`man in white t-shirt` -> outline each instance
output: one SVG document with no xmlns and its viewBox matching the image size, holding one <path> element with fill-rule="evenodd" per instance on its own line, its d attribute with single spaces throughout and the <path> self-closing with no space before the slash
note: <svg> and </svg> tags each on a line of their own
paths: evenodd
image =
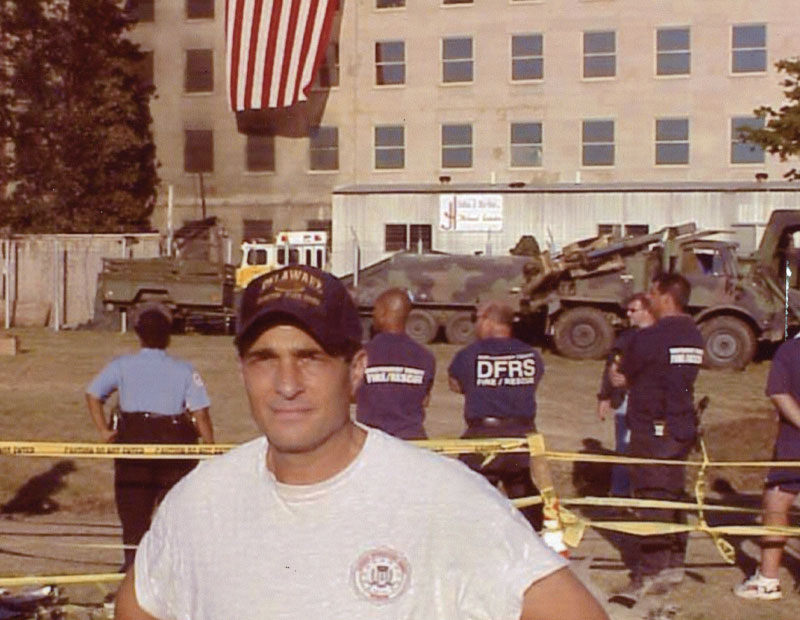
<svg viewBox="0 0 800 620">
<path fill-rule="evenodd" d="M 353 393 L 363 376 L 365 360 L 357 311 L 345 288 L 335 277 L 314 268 L 295 265 L 251 281 L 240 303 L 236 340 L 244 383 L 253 416 L 264 436 L 199 466 L 169 493 L 140 545 L 133 569 L 125 577 L 117 597 L 116 618 L 123 620 L 266 620 L 270 619 L 379 620 L 383 619 L 600 620 L 607 618 L 598 603 L 566 567 L 566 561 L 546 547 L 515 508 L 480 477 L 456 461 L 430 453 L 352 421 L 349 412 Z"/>
</svg>

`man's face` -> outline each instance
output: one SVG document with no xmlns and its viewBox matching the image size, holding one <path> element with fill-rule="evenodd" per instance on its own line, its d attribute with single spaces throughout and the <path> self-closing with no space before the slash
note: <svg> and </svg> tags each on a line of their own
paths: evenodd
<svg viewBox="0 0 800 620">
<path fill-rule="evenodd" d="M 363 372 L 363 351 L 350 363 L 326 353 L 310 335 L 295 326 L 277 325 L 263 332 L 241 359 L 241 369 L 253 417 L 256 423 L 269 440 L 270 448 L 282 453 L 300 454 L 313 452 L 323 447 L 334 436 L 345 429 L 349 423 L 349 407 L 351 396 Z"/>
<path fill-rule="evenodd" d="M 630 324 L 635 327 L 642 327 L 648 323 L 648 312 L 644 307 L 640 299 L 635 299 L 628 304 L 627 309 L 627 314 Z"/>
</svg>

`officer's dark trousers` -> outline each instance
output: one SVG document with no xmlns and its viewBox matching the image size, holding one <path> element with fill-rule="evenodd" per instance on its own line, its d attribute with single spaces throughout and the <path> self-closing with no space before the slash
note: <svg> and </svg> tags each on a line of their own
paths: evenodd
<svg viewBox="0 0 800 620">
<path fill-rule="evenodd" d="M 539 492 L 531 479 L 530 470 L 530 456 L 525 453 L 498 453 L 493 460 L 483 467 L 481 465 L 485 457 L 479 454 L 463 454 L 460 460 L 485 477 L 494 487 L 501 481 L 506 494 L 510 498 L 537 496 Z M 462 438 L 466 439 L 500 437 L 524 437 L 535 430 L 533 423 L 522 420 L 501 420 L 497 424 L 487 425 L 471 421 Z M 521 511 L 537 532 L 541 530 L 543 521 L 542 504 L 522 508 Z"/>
<path fill-rule="evenodd" d="M 652 576 L 667 568 L 683 567 L 684 563 L 688 538 L 688 533 L 677 534 L 642 536 L 637 537 L 636 564 L 630 568 L 633 576 Z M 685 466 L 653 465 L 631 465 L 630 474 L 633 496 L 637 498 L 679 501 L 684 499 L 685 473 Z M 669 436 L 659 437 L 642 433 L 632 432 L 628 455 L 636 457 L 685 460 L 695 442 L 681 442 Z M 682 523 L 686 521 L 684 511 L 647 508 L 636 509 L 640 520 Z"/>
<path fill-rule="evenodd" d="M 197 460 L 181 459 L 160 460 L 115 459 L 115 499 L 118 513 L 122 526 L 122 536 L 124 545 L 137 545 L 149 527 L 153 511 L 170 488 L 196 466 Z M 117 443 L 174 443 L 178 444 L 197 443 L 198 435 L 190 419 L 185 416 L 158 417 L 139 413 L 122 413 L 118 423 Z M 123 568 L 127 569 L 132 564 L 135 557 L 135 549 L 125 549 Z"/>
</svg>

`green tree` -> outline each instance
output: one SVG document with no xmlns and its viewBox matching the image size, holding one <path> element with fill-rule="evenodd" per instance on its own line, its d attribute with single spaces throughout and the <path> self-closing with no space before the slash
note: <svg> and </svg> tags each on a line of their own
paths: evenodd
<svg viewBox="0 0 800 620">
<path fill-rule="evenodd" d="M 781 82 L 787 102 L 778 109 L 768 106 L 761 106 L 754 111 L 757 117 L 764 119 L 764 128 L 746 128 L 742 130 L 741 137 L 746 140 L 758 144 L 771 154 L 777 154 L 781 161 L 786 161 L 795 156 L 800 155 L 800 58 L 779 60 L 775 65 L 779 71 L 787 75 Z M 792 168 L 783 176 L 790 180 L 800 180 L 800 170 Z"/>
<path fill-rule="evenodd" d="M 156 197 L 157 173 L 149 104 L 154 88 L 141 80 L 140 69 L 144 56 L 137 45 L 124 36 L 132 24 L 116 0 L 0 0 L 0 55 L 5 61 L 0 68 L 0 143 L 5 143 L 5 155 L 0 166 L 0 226 L 10 226 L 15 232 L 111 232 L 147 230 Z"/>
</svg>

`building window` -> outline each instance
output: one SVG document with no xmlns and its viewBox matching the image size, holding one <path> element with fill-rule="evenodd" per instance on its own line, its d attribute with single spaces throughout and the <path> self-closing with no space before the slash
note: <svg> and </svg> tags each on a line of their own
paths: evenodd
<svg viewBox="0 0 800 620">
<path fill-rule="evenodd" d="M 415 251 L 421 248 L 424 251 L 431 251 L 431 224 L 385 224 L 385 251 L 394 251 L 411 250 Z"/>
<path fill-rule="evenodd" d="M 310 170 L 333 171 L 338 170 L 339 166 L 338 153 L 338 128 L 326 126 L 311 127 L 309 144 L 310 166 Z"/>
<path fill-rule="evenodd" d="M 405 7 L 405 0 L 376 0 L 376 8 L 380 9 L 387 8 L 396 8 Z"/>
<path fill-rule="evenodd" d="M 213 172 L 214 166 L 213 139 L 213 132 L 210 130 L 185 130 L 184 135 L 184 171 L 188 173 L 208 173 Z"/>
<path fill-rule="evenodd" d="M 589 78 L 615 77 L 616 73 L 616 47 L 614 30 L 604 32 L 584 32 L 583 41 L 583 78 Z"/>
<path fill-rule="evenodd" d="M 405 43 L 402 41 L 384 41 L 375 43 L 375 55 L 376 85 L 396 85 L 405 83 Z"/>
<path fill-rule="evenodd" d="M 656 165 L 680 165 L 689 163 L 689 120 L 685 118 L 673 118 L 671 119 L 656 119 L 656 126 L 655 161 Z"/>
<path fill-rule="evenodd" d="M 143 51 L 140 59 L 136 64 L 136 70 L 138 78 L 142 85 L 148 88 L 154 86 L 154 53 L 151 49 L 147 51 Z"/>
<path fill-rule="evenodd" d="M 542 123 L 538 122 L 526 122 L 522 123 L 512 123 L 510 127 L 510 141 L 511 167 L 540 167 L 542 164 Z"/>
<path fill-rule="evenodd" d="M 270 135 L 247 135 L 246 150 L 246 170 L 252 172 L 266 172 L 275 170 L 275 148 L 274 137 Z"/>
<path fill-rule="evenodd" d="M 443 82 L 447 83 L 470 82 L 473 80 L 473 41 L 471 37 L 454 37 L 442 39 L 442 58 Z"/>
<path fill-rule="evenodd" d="M 512 50 L 512 80 L 539 80 L 543 79 L 543 34 L 526 34 L 524 35 L 513 35 L 511 44 Z"/>
<path fill-rule="evenodd" d="M 767 70 L 766 25 L 758 24 L 754 25 L 748 25 L 732 26 L 732 73 L 740 73 L 763 72 Z"/>
<path fill-rule="evenodd" d="M 582 128 L 582 165 L 587 166 L 611 166 L 615 163 L 614 120 L 593 120 L 591 121 L 583 121 Z"/>
<path fill-rule="evenodd" d="M 186 0 L 186 15 L 188 19 L 207 19 L 214 18 L 214 0 Z"/>
<path fill-rule="evenodd" d="M 656 38 L 657 58 L 657 64 L 656 71 L 657 75 L 684 75 L 690 73 L 691 60 L 690 43 L 690 28 L 662 28 L 657 30 Z"/>
<path fill-rule="evenodd" d="M 764 120 L 756 117 L 734 117 L 731 122 L 731 164 L 750 164 L 763 163 L 765 160 L 764 150 L 760 145 L 744 140 L 740 134 L 741 130 L 747 128 L 759 129 L 764 127 Z"/>
<path fill-rule="evenodd" d="M 405 150 L 404 137 L 404 127 L 401 125 L 397 126 L 376 126 L 374 134 L 375 138 L 375 169 L 399 169 L 404 168 L 404 154 Z"/>
<path fill-rule="evenodd" d="M 340 77 L 339 54 L 339 46 L 338 42 L 331 42 L 328 47 L 323 61 L 318 70 L 314 80 L 314 87 L 326 89 L 339 86 Z"/>
<path fill-rule="evenodd" d="M 213 69 L 213 50 L 205 49 L 191 49 L 186 51 L 185 86 L 185 92 L 190 93 L 196 93 L 200 92 L 205 93 L 213 91 L 214 82 Z"/>
<path fill-rule="evenodd" d="M 154 0 L 128 0 L 127 5 L 127 13 L 132 20 L 139 22 L 154 22 Z"/>
<path fill-rule="evenodd" d="M 450 125 L 443 125 L 441 134 L 442 148 L 442 168 L 468 168 L 472 167 L 472 125 L 468 124 L 454 124 Z"/>
<path fill-rule="evenodd" d="M 269 242 L 273 241 L 273 219 L 243 219 L 243 240 L 250 241 L 260 241 Z"/>
</svg>

